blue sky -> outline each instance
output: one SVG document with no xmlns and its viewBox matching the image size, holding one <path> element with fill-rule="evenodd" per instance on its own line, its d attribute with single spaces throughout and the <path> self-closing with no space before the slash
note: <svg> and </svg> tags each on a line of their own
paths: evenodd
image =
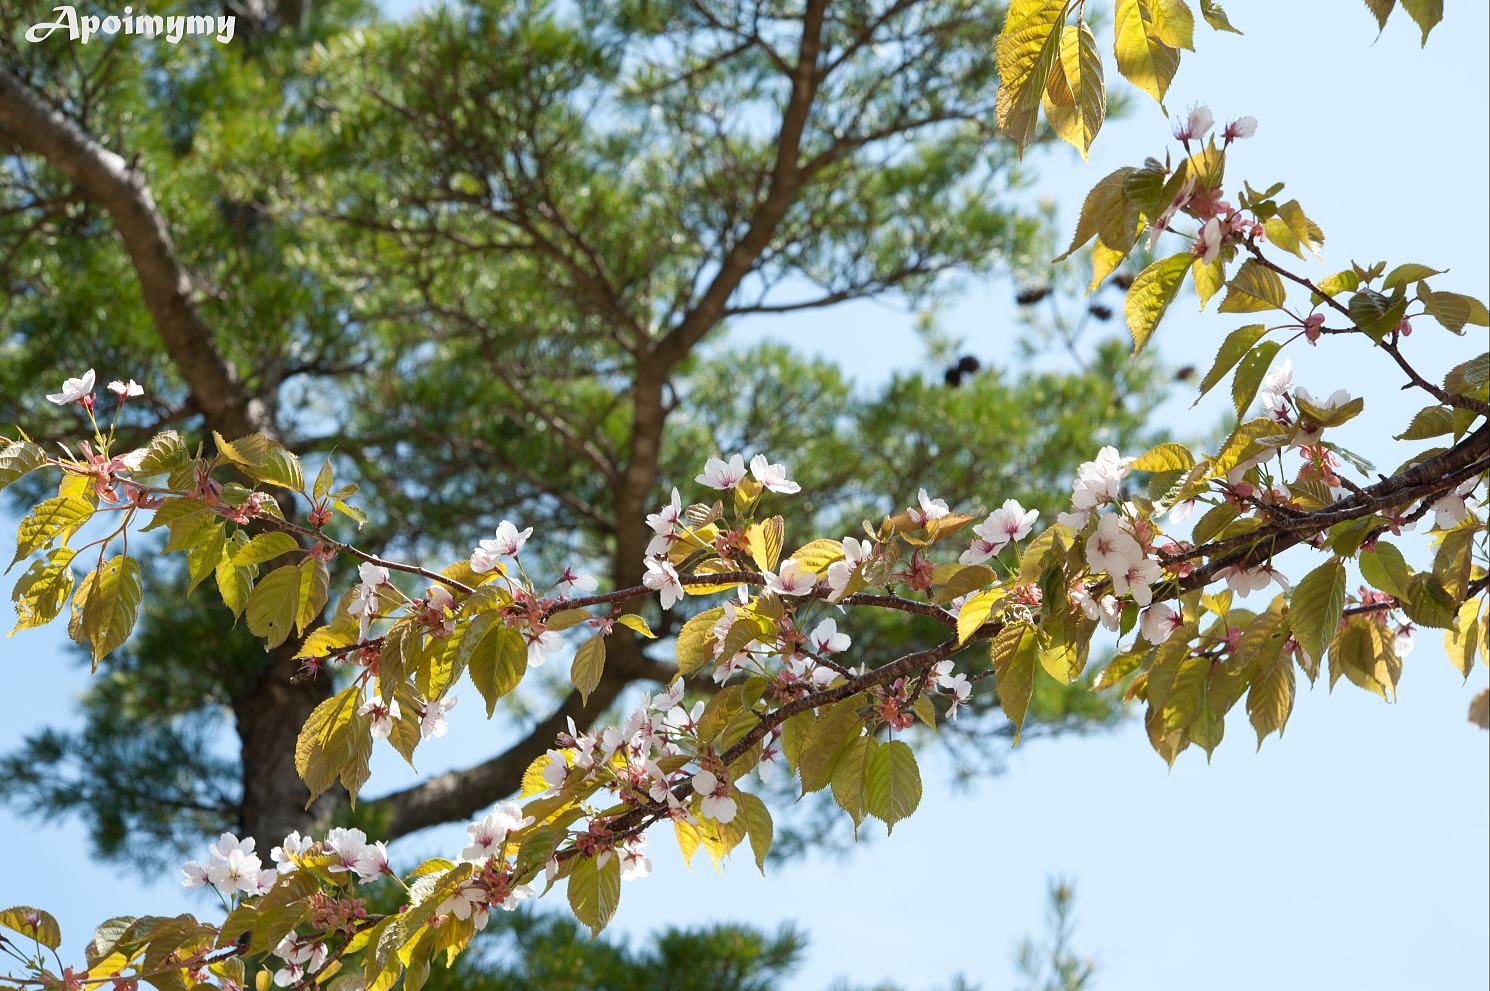
<svg viewBox="0 0 1490 991">
<path fill-rule="evenodd" d="M 1006 773 L 959 792 L 935 757 L 926 762 L 924 803 L 913 818 L 842 860 L 808 858 L 762 876 L 743 856 L 718 875 L 704 863 L 688 873 L 666 835 L 656 839 L 654 877 L 626 885 L 615 931 L 640 935 L 660 925 L 714 919 L 795 920 L 811 931 L 812 948 L 791 989 L 820 989 L 841 975 L 865 983 L 887 977 L 915 989 L 944 985 L 958 971 L 992 990 L 1012 985 L 1011 950 L 1018 937 L 1039 927 L 1046 877 L 1064 875 L 1077 881 L 1078 945 L 1098 957 L 1100 989 L 1131 989 L 1204 984 L 1213 989 L 1352 987 L 1358 991 L 1486 987 L 1490 832 L 1490 742 L 1463 719 L 1469 699 L 1488 680 L 1482 666 L 1465 686 L 1445 658 L 1437 634 L 1426 630 L 1405 667 L 1398 704 L 1388 705 L 1347 685 L 1302 691 L 1287 733 L 1255 752 L 1244 719 L 1234 718 L 1212 764 L 1188 752 L 1171 771 L 1151 752 L 1136 721 L 1107 735 L 1029 743 L 1008 756 Z M 1484 4 L 1454 3 L 1425 51 L 1400 11 L 1380 40 L 1367 10 L 1348 0 L 1304 4 L 1270 1 L 1232 5 L 1244 38 L 1197 29 L 1199 53 L 1186 57 L 1171 92 L 1171 110 L 1206 101 L 1220 120 L 1250 112 L 1262 122 L 1256 137 L 1233 153 L 1228 172 L 1259 187 L 1283 179 L 1329 238 L 1319 276 L 1358 260 L 1415 261 L 1451 270 L 1444 287 L 1486 296 L 1487 14 Z M 181 892 L 172 876 L 142 882 L 117 868 L 90 863 L 84 831 L 74 822 L 42 827 L 0 809 L 0 902 L 38 903 L 57 911 L 77 948 L 93 923 L 115 914 L 210 909 Z M 910 313 L 892 305 L 865 303 L 736 327 L 735 340 L 769 336 L 833 357 L 863 383 L 875 383 L 917 355 Z M 1341 387 L 1369 395 L 1366 413 L 1343 430 L 1339 441 L 1390 468 L 1406 449 L 1390 439 L 1424 401 L 1395 389 L 1400 380 L 1365 350 L 1333 347 L 1294 354 L 1295 380 L 1317 394 Z M 0 748 L 11 748 L 28 730 L 71 720 L 71 700 L 87 680 L 54 628 L 0 642 L 0 672 L 26 707 L 0 722 Z M 1155 104 L 1141 97 L 1128 119 L 1108 125 L 1087 164 L 1063 150 L 1034 158 L 1040 179 L 1029 195 L 1052 197 L 1068 227 L 1086 190 L 1108 170 L 1162 150 L 1168 126 Z M 1008 284 L 972 285 L 939 319 L 986 360 L 1006 354 L 1012 323 Z M 1246 320 L 1195 314 L 1182 299 L 1158 332 L 1156 346 L 1170 364 L 1206 364 L 1226 331 Z M 461 765 L 493 748 L 494 727 L 470 706 L 455 710 L 451 736 L 422 752 L 422 771 Z M 1430 378 L 1486 346 L 1482 328 L 1463 340 L 1426 324 L 1409 340 L 1413 355 Z M 1220 397 L 1191 412 L 1186 394 L 1162 409 L 1176 431 L 1203 430 L 1226 412 Z M 397 848 L 408 856 L 455 847 L 459 825 L 412 837 Z M 378 762 L 368 793 L 399 786 L 411 776 L 395 759 Z"/>
</svg>

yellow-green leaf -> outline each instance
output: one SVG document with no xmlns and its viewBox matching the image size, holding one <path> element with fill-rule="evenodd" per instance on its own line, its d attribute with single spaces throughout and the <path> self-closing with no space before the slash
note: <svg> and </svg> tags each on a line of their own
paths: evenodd
<svg viewBox="0 0 1490 991">
<path fill-rule="evenodd" d="M 1000 83 L 996 96 L 995 114 L 998 123 L 1021 150 L 1033 140 L 1043 93 L 1059 54 L 1067 0 L 1012 0 L 1006 12 L 1004 27 L 995 43 L 995 57 Z"/>
<path fill-rule="evenodd" d="M 1125 302 L 1125 313 L 1136 353 L 1145 346 L 1169 306 L 1175 298 L 1192 263 L 1193 257 L 1189 252 L 1176 254 L 1153 263 L 1143 270 L 1130 286 Z"/>
<path fill-rule="evenodd" d="M 1114 50 L 1120 74 L 1162 104 L 1179 64 L 1179 51 L 1165 42 L 1160 35 L 1154 12 L 1156 0 L 1117 0 L 1114 13 L 1115 25 Z"/>
<path fill-rule="evenodd" d="M 589 697 L 597 687 L 603 674 L 606 657 L 604 635 L 596 635 L 585 642 L 577 650 L 571 666 L 571 679 L 574 686 L 579 692 L 583 702 L 587 705 Z"/>
</svg>

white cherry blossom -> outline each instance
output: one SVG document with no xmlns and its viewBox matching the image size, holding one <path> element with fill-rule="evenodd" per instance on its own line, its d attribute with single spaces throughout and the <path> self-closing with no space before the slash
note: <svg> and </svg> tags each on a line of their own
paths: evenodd
<svg viewBox="0 0 1490 991">
<path fill-rule="evenodd" d="M 781 596 L 801 596 L 809 594 L 819 581 L 819 574 L 809 571 L 803 571 L 799 563 L 791 557 L 781 562 L 778 572 L 766 572 L 765 576 L 767 589 Z"/>
<path fill-rule="evenodd" d="M 486 573 L 498 568 L 503 559 L 516 557 L 521 551 L 527 540 L 533 533 L 532 527 L 519 530 L 511 521 L 503 519 L 497 526 L 494 538 L 481 540 L 470 556 L 470 564 L 473 570 L 479 573 Z"/>
<path fill-rule="evenodd" d="M 732 821 L 736 814 L 736 803 L 729 795 L 729 786 L 708 770 L 701 770 L 692 777 L 693 788 L 700 797 L 700 814 L 721 824 L 726 824 Z"/>
<path fill-rule="evenodd" d="M 924 527 L 932 521 L 947 516 L 950 511 L 948 505 L 944 500 L 931 498 L 925 488 L 921 488 L 918 492 L 918 506 L 909 507 L 907 511 L 911 520 L 918 526 Z"/>
<path fill-rule="evenodd" d="M 700 484 L 714 489 L 727 490 L 733 489 L 747 475 L 743 456 L 737 453 L 731 456 L 729 460 L 725 461 L 717 457 L 710 457 L 706 462 L 703 472 L 694 479 Z"/>
<path fill-rule="evenodd" d="M 375 697 L 364 702 L 358 709 L 358 714 L 367 717 L 370 721 L 370 733 L 374 739 L 386 739 L 390 736 L 396 722 L 400 717 L 400 707 L 396 700 L 384 701 L 380 698 Z"/>
<path fill-rule="evenodd" d="M 851 639 L 848 635 L 837 630 L 836 621 L 830 617 L 822 620 L 813 630 L 809 638 L 812 645 L 817 652 L 825 654 L 837 653 L 848 649 L 851 644 Z"/>
<path fill-rule="evenodd" d="M 670 562 L 655 558 L 648 558 L 645 563 L 646 571 L 642 581 L 645 586 L 659 592 L 662 609 L 670 609 L 685 596 L 685 591 L 677 571 Z"/>
<path fill-rule="evenodd" d="M 91 395 L 95 386 L 96 378 L 94 369 L 89 369 L 82 376 L 66 379 L 60 392 L 46 395 L 47 399 L 54 404 L 65 405 L 84 400 Z"/>
<path fill-rule="evenodd" d="M 789 478 L 786 465 L 777 463 L 770 463 L 764 454 L 757 454 L 750 463 L 751 475 L 767 490 L 782 494 L 793 494 L 800 491 L 800 485 Z"/>
<path fill-rule="evenodd" d="M 1157 645 L 1166 642 L 1183 624 L 1183 617 L 1165 603 L 1157 603 L 1144 610 L 1139 623 L 1140 634 L 1149 642 Z"/>
<path fill-rule="evenodd" d="M 451 695 L 441 699 L 433 700 L 428 703 L 420 720 L 420 734 L 422 739 L 440 738 L 446 735 L 449 727 L 447 713 L 459 703 L 459 695 Z"/>
</svg>

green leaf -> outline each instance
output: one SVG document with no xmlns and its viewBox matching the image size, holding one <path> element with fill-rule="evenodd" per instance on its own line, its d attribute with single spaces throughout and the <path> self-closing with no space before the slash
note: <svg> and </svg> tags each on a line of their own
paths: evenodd
<svg viewBox="0 0 1490 991">
<path fill-rule="evenodd" d="M 68 629 L 75 641 L 91 646 L 94 670 L 102 658 L 127 640 L 137 619 L 139 606 L 143 595 L 140 566 L 134 559 L 122 555 L 109 559 L 83 579 L 73 599 L 73 620 Z"/>
<path fill-rule="evenodd" d="M 1272 732 L 1282 734 L 1292 710 L 1295 695 L 1296 681 L 1292 657 L 1278 650 L 1265 659 L 1260 670 L 1253 677 L 1248 692 L 1246 706 L 1250 722 L 1257 734 L 1259 750 L 1265 737 Z"/>
<path fill-rule="evenodd" d="M 1425 47 L 1431 30 L 1442 20 L 1443 12 L 1442 0 L 1402 0 L 1402 4 L 1421 31 L 1421 46 Z"/>
<path fill-rule="evenodd" d="M 1015 727 L 1015 743 L 1018 741 L 1033 692 L 1034 672 L 1039 653 L 1039 643 L 1037 631 L 1029 625 L 1012 623 L 1005 626 L 991 642 L 990 653 L 1000 705 Z"/>
<path fill-rule="evenodd" d="M 1157 445 L 1135 459 L 1130 466 L 1135 470 L 1150 472 L 1163 472 L 1187 470 L 1194 466 L 1196 462 L 1194 456 L 1185 445 L 1173 442 L 1168 442 Z"/>
<path fill-rule="evenodd" d="M 863 699 L 855 696 L 837 703 L 807 725 L 806 732 L 800 746 L 797 762 L 802 784 L 802 794 L 818 791 L 829 784 L 838 758 L 848 745 L 862 733 L 862 721 L 857 710 Z"/>
<path fill-rule="evenodd" d="M 1200 304 L 1199 308 L 1202 312 L 1210 300 L 1225 285 L 1225 268 L 1223 260 L 1219 258 L 1207 265 L 1202 258 L 1194 258 L 1191 267 L 1191 278 Z"/>
<path fill-rule="evenodd" d="M 261 564 L 298 549 L 299 545 L 293 537 L 281 532 L 266 532 L 254 537 L 235 551 L 229 560 L 232 565 L 239 567 Z"/>
<path fill-rule="evenodd" d="M 1439 270 L 1415 263 L 1404 263 L 1395 267 L 1388 273 L 1383 281 L 1383 288 L 1390 291 L 1400 286 L 1411 284 L 1443 273 Z"/>
<path fill-rule="evenodd" d="M 1330 688 L 1334 687 L 1342 673 L 1353 683 L 1390 701 L 1395 697 L 1395 688 L 1402 664 L 1395 654 L 1388 633 L 1383 625 L 1363 616 L 1353 616 L 1343 625 L 1330 644 Z"/>
<path fill-rule="evenodd" d="M 1161 38 L 1154 11 L 1159 0 L 1117 0 L 1114 13 L 1115 23 L 1114 50 L 1120 74 L 1162 104 L 1179 64 L 1179 51 Z"/>
<path fill-rule="evenodd" d="M 1145 346 L 1165 312 L 1176 296 L 1193 261 L 1193 256 L 1186 251 L 1155 262 L 1144 269 L 1134 281 L 1127 294 L 1125 302 L 1125 313 L 1129 329 L 1134 341 L 1134 352 L 1140 351 Z"/>
<path fill-rule="evenodd" d="M 606 653 L 603 635 L 597 635 L 584 642 L 576 652 L 571 667 L 571 679 L 574 687 L 580 692 L 583 703 L 588 704 L 589 697 L 599 684 L 605 667 Z"/>
<path fill-rule="evenodd" d="M 1400 599 L 1406 595 L 1412 572 L 1399 549 L 1387 541 L 1378 540 L 1372 548 L 1360 554 L 1358 562 L 1363 577 L 1370 585 Z"/>
<path fill-rule="evenodd" d="M 1199 392 L 1193 406 L 1220 381 L 1268 330 L 1264 324 L 1252 324 L 1236 329 L 1229 334 L 1216 354 L 1215 361 L 1199 386 Z"/>
<path fill-rule="evenodd" d="M 914 812 L 921 798 L 922 788 L 919 772 L 913 751 L 903 740 L 892 740 L 881 745 L 869 754 L 866 766 L 866 807 L 869 813 L 884 822 L 892 833 L 894 825 Z"/>
<path fill-rule="evenodd" d="M 577 919 L 591 930 L 592 938 L 605 928 L 617 909 L 620 895 L 620 859 L 612 855 L 602 868 L 593 857 L 579 857 L 567 881 L 567 895 L 569 904 Z"/>
<path fill-rule="evenodd" d="M 1193 14 L 1185 0 L 1148 0 L 1148 10 L 1155 34 L 1164 44 L 1177 49 L 1194 50 L 1193 40 L 1194 22 Z"/>
<path fill-rule="evenodd" d="M 993 608 L 1004 596 L 1004 591 L 1000 588 L 992 588 L 967 598 L 959 610 L 957 620 L 957 628 L 958 644 L 964 644 L 980 628 L 987 619 Z"/>
<path fill-rule="evenodd" d="M 1427 294 L 1423 301 L 1426 312 L 1446 328 L 1458 334 L 1467 325 L 1486 326 L 1490 321 L 1485 304 L 1470 296 L 1451 292 L 1435 291 Z"/>
<path fill-rule="evenodd" d="M 84 524 L 93 514 L 95 506 L 88 500 L 76 495 L 59 495 L 39 503 L 19 524 L 17 535 L 17 551 L 7 570 L 32 553 L 49 545 L 60 536 L 71 533 Z"/>
<path fill-rule="evenodd" d="M 1087 195 L 1081 209 L 1076 230 L 1068 249 L 1052 261 L 1063 261 L 1093 238 L 1100 236 L 1103 242 L 1114 247 L 1121 247 L 1125 239 L 1130 246 L 1138 223 L 1138 210 L 1125 193 L 1127 180 L 1136 171 L 1129 166 L 1112 172 L 1097 183 Z"/>
<path fill-rule="evenodd" d="M 497 701 L 515 689 L 525 673 L 527 666 L 527 649 L 522 636 L 514 630 L 501 625 L 499 614 L 488 612 L 474 618 L 465 632 L 457 649 L 456 666 L 468 668 L 472 681 L 486 702 L 488 718 L 492 715 Z"/>
<path fill-rule="evenodd" d="M 856 831 L 868 814 L 866 806 L 866 769 L 870 755 L 880 746 L 879 741 L 872 736 L 866 735 L 853 739 L 840 754 L 831 774 L 831 788 L 834 799 L 853 819 Z"/>
<path fill-rule="evenodd" d="M 764 875 L 764 864 L 772 843 L 774 834 L 774 825 L 767 806 L 759 797 L 749 793 L 737 791 L 735 795 L 738 817 L 747 830 L 753 854 L 759 870 Z"/>
<path fill-rule="evenodd" d="M 686 677 L 713 661 L 713 647 L 712 628 L 723 613 L 722 607 L 713 607 L 692 617 L 683 624 L 676 637 L 675 648 L 679 675 Z"/>
<path fill-rule="evenodd" d="M 1242 32 L 1232 25 L 1226 13 L 1217 0 L 1200 0 L 1202 16 L 1214 30 L 1241 34 Z"/>
<path fill-rule="evenodd" d="M 1361 289 L 1355 293 L 1347 303 L 1347 309 L 1352 320 L 1360 329 L 1378 342 L 1396 327 L 1407 310 L 1408 301 L 1405 297 L 1394 299 L 1369 289 Z"/>
<path fill-rule="evenodd" d="M 1003 28 L 995 44 L 995 60 L 1000 83 L 996 95 L 995 113 L 998 124 L 1022 151 L 1033 139 L 1043 92 L 1058 58 L 1062 35 L 1062 22 L 1066 9 L 1066 0 L 1013 0 L 1008 7 Z"/>
<path fill-rule="evenodd" d="M 1232 384 L 1232 395 L 1234 407 L 1238 417 L 1242 416 L 1251 405 L 1269 369 L 1276 354 L 1282 345 L 1274 341 L 1263 341 L 1245 355 L 1238 368 Z"/>
<path fill-rule="evenodd" d="M 140 479 L 174 471 L 191 461 L 192 455 L 185 442 L 175 430 L 166 430 L 153 437 L 148 446 L 141 451 L 130 474 Z"/>
<path fill-rule="evenodd" d="M 310 791 L 308 805 L 331 785 L 353 760 L 353 737 L 357 728 L 355 722 L 356 712 L 362 701 L 361 686 L 354 683 L 318 705 L 304 723 L 297 738 L 295 764 L 297 772 Z"/>
<path fill-rule="evenodd" d="M 62 547 L 53 550 L 46 557 L 35 560 L 17 582 L 12 595 L 18 622 L 8 635 L 12 635 L 20 630 L 45 625 L 58 616 L 75 584 L 70 565 L 75 553 L 71 548 Z"/>
<path fill-rule="evenodd" d="M 1402 434 L 1396 435 L 1396 440 L 1417 440 L 1455 433 L 1454 410 L 1441 406 L 1429 406 L 1416 413 L 1407 428 Z"/>
<path fill-rule="evenodd" d="M 50 949 L 59 948 L 61 941 L 61 930 L 55 917 L 46 911 L 26 906 L 13 906 L 0 912 L 0 925 L 24 936 L 26 943 L 34 941 Z"/>
<path fill-rule="evenodd" d="M 270 572 L 253 589 L 246 602 L 245 615 L 248 627 L 252 633 L 265 640 L 266 651 L 275 648 L 286 640 L 296 623 L 302 599 L 302 573 L 297 565 L 284 565 Z"/>
<path fill-rule="evenodd" d="M 1058 135 L 1079 150 L 1084 159 L 1104 121 L 1106 106 L 1102 64 L 1095 38 L 1084 22 L 1063 27 L 1059 56 L 1054 64 L 1046 91 L 1044 103 L 1047 118 Z"/>
<path fill-rule="evenodd" d="M 46 460 L 45 452 L 41 447 L 27 440 L 15 440 L 7 443 L 0 451 L 0 491 L 19 478 L 43 465 Z"/>
<path fill-rule="evenodd" d="M 655 639 L 657 635 L 653 632 L 644 617 L 633 613 L 628 613 L 617 617 L 616 621 L 620 624 L 627 627 L 647 639 Z"/>
<path fill-rule="evenodd" d="M 1312 571 L 1293 589 L 1288 616 L 1289 627 L 1295 639 L 1308 658 L 1317 664 L 1339 625 L 1345 603 L 1346 573 L 1343 562 L 1338 558 L 1334 558 Z"/>
<path fill-rule="evenodd" d="M 1442 385 L 1447 391 L 1459 395 L 1484 398 L 1490 391 L 1490 351 L 1460 364 L 1446 374 Z"/>
<path fill-rule="evenodd" d="M 1391 13 L 1395 6 L 1396 0 L 1364 0 L 1366 6 L 1370 9 L 1378 23 L 1378 31 L 1383 30 Z"/>
<path fill-rule="evenodd" d="M 1217 312 L 1228 313 L 1250 313 L 1282 308 L 1286 300 L 1286 293 L 1281 278 L 1274 272 L 1253 259 L 1248 259 L 1228 284 L 1228 291 Z"/>
</svg>

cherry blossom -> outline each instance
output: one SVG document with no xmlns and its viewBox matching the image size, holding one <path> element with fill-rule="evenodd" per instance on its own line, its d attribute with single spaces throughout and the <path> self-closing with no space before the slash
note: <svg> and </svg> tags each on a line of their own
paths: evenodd
<svg viewBox="0 0 1490 991">
<path fill-rule="evenodd" d="M 126 382 L 116 380 L 109 383 L 107 388 L 123 400 L 143 395 L 144 391 L 143 387 L 132 378 Z"/>
<path fill-rule="evenodd" d="M 564 646 L 564 639 L 559 633 L 547 630 L 535 631 L 530 631 L 524 634 L 526 642 L 527 665 L 531 668 L 535 668 L 543 666 L 549 656 L 562 650 Z"/>
<path fill-rule="evenodd" d="M 555 586 L 556 593 L 562 597 L 568 597 L 576 592 L 583 593 L 593 593 L 598 587 L 598 579 L 588 573 L 574 566 L 566 566 Z"/>
<path fill-rule="evenodd" d="M 803 571 L 798 561 L 791 557 L 781 562 L 778 572 L 766 572 L 765 576 L 767 589 L 781 596 L 801 596 L 809 594 L 819 581 L 819 574 L 809 571 Z"/>
<path fill-rule="evenodd" d="M 283 937 L 273 950 L 274 954 L 284 960 L 287 965 L 273 974 L 273 983 L 279 987 L 289 987 L 300 983 L 309 975 L 318 971 L 325 962 L 328 952 L 325 944 L 310 937 L 300 937 L 292 932 Z"/>
<path fill-rule="evenodd" d="M 970 698 L 971 686 L 968 677 L 965 673 L 953 673 L 955 663 L 950 660 L 943 660 L 932 666 L 932 674 L 938 687 L 952 696 L 952 702 L 949 713 L 955 721 L 958 709 Z"/>
<path fill-rule="evenodd" d="M 1223 140 L 1228 144 L 1236 140 L 1251 138 L 1256 132 L 1258 124 L 1257 117 L 1246 115 L 1233 120 L 1227 124 L 1223 130 Z"/>
<path fill-rule="evenodd" d="M 841 543 L 843 558 L 830 564 L 827 573 L 827 581 L 832 593 L 830 600 L 835 602 L 843 596 L 853 575 L 872 553 L 872 545 L 868 540 L 845 537 Z"/>
<path fill-rule="evenodd" d="M 386 873 L 391 874 L 388 851 L 385 842 L 380 841 L 365 845 L 352 868 L 362 882 L 371 881 Z"/>
<path fill-rule="evenodd" d="M 323 842 L 323 847 L 327 853 L 338 859 L 326 869 L 333 873 L 354 872 L 357 864 L 363 854 L 368 842 L 366 834 L 362 830 L 354 828 L 337 827 L 328 831 Z"/>
<path fill-rule="evenodd" d="M 1128 562 L 1126 570 L 1119 572 L 1110 572 L 1113 590 L 1116 595 L 1131 594 L 1135 602 L 1141 607 L 1149 605 L 1152 600 L 1151 584 L 1160 577 L 1161 569 L 1156 561 L 1141 557 L 1137 560 Z"/>
<path fill-rule="evenodd" d="M 700 796 L 700 814 L 721 824 L 726 824 L 732 821 L 736 814 L 736 803 L 729 795 L 729 786 L 709 770 L 701 770 L 692 777 L 693 790 Z"/>
<path fill-rule="evenodd" d="M 910 518 L 917 526 L 924 527 L 934 520 L 947 516 L 949 512 L 948 504 L 944 500 L 931 498 L 926 489 L 922 488 L 918 492 L 918 505 L 908 508 L 907 512 Z"/>
<path fill-rule="evenodd" d="M 733 489 L 747 475 L 743 456 L 737 453 L 731 456 L 727 462 L 717 457 L 710 457 L 706 462 L 703 472 L 694 479 L 700 484 L 714 489 L 727 490 Z"/>
<path fill-rule="evenodd" d="M 1105 572 L 1115 578 L 1119 575 L 1126 575 L 1132 565 L 1143 558 L 1142 548 L 1134 538 L 1124 527 L 1121 517 L 1108 513 L 1100 518 L 1097 529 L 1087 540 L 1085 550 L 1087 563 L 1092 572 Z"/>
<path fill-rule="evenodd" d="M 1472 478 L 1466 480 L 1449 493 L 1441 497 L 1432 504 L 1431 508 L 1434 514 L 1434 525 L 1436 529 L 1447 530 L 1455 528 L 1467 518 L 1469 513 L 1466 499 L 1474 489 L 1477 479 Z"/>
<path fill-rule="evenodd" d="M 523 816 L 521 808 L 512 802 L 500 802 L 487 815 L 466 827 L 472 841 L 461 851 L 460 859 L 465 862 L 480 863 L 499 853 L 508 833 L 524 828 L 534 822 L 533 818 Z"/>
<path fill-rule="evenodd" d="M 276 846 L 271 852 L 271 860 L 276 864 L 278 873 L 289 873 L 297 868 L 297 860 L 307 854 L 315 846 L 315 841 L 310 836 L 302 837 L 297 830 L 287 834 L 280 846 Z"/>
<path fill-rule="evenodd" d="M 495 537 L 481 540 L 471 554 L 469 563 L 473 570 L 479 573 L 489 572 L 499 567 L 502 559 L 516 557 L 521 551 L 527 540 L 534 533 L 531 527 L 520 530 L 511 521 L 503 519 L 498 525 L 495 532 Z"/>
<path fill-rule="evenodd" d="M 1265 376 L 1259 391 L 1259 399 L 1263 408 L 1276 419 L 1286 423 L 1288 419 L 1290 393 L 1293 387 L 1293 368 L 1291 359 L 1286 358 Z"/>
<path fill-rule="evenodd" d="M 541 776 L 550 790 L 558 791 L 563 786 L 569 775 L 569 765 L 562 750 L 550 749 L 546 755 L 548 759 L 541 772 Z"/>
<path fill-rule="evenodd" d="M 1251 592 L 1265 588 L 1271 581 L 1276 581 L 1286 589 L 1289 583 L 1281 574 L 1268 565 L 1252 569 L 1244 569 L 1237 567 L 1227 568 L 1218 573 L 1218 577 L 1224 578 L 1232 591 L 1243 598 L 1247 597 Z"/>
<path fill-rule="evenodd" d="M 1144 610 L 1139 623 L 1140 634 L 1149 642 L 1157 645 L 1165 642 L 1175 632 L 1183 626 L 1183 617 L 1173 609 L 1164 603 L 1157 603 Z"/>
<path fill-rule="evenodd" d="M 660 593 L 660 601 L 663 609 L 670 609 L 685 596 L 685 591 L 677 571 L 670 562 L 654 558 L 648 558 L 645 563 L 646 571 L 643 577 L 643 585 Z"/>
<path fill-rule="evenodd" d="M 1219 219 L 1213 217 L 1204 224 L 1197 233 L 1194 248 L 1194 253 L 1203 264 L 1209 265 L 1216 261 L 1219 256 L 1221 248 L 1224 242 L 1224 237 Z"/>
<path fill-rule="evenodd" d="M 449 726 L 446 714 L 459 703 L 459 695 L 450 695 L 445 698 L 429 701 L 420 720 L 420 734 L 422 739 L 439 738 L 447 734 Z"/>
<path fill-rule="evenodd" d="M 66 379 L 60 392 L 46 395 L 47 400 L 57 405 L 67 405 L 77 402 L 85 402 L 90 398 L 95 386 L 96 378 L 94 369 L 89 369 L 80 377 Z"/>
<path fill-rule="evenodd" d="M 1194 105 L 1189 111 L 1186 117 L 1182 120 L 1177 118 L 1175 122 L 1173 132 L 1176 139 L 1185 142 L 1202 137 L 1211 130 L 1214 124 L 1214 116 L 1206 105 Z"/>
<path fill-rule="evenodd" d="M 441 915 L 451 915 L 460 921 L 474 920 L 476 930 L 484 929 L 489 917 L 486 908 L 488 897 L 486 890 L 478 884 L 472 882 L 461 886 L 438 906 L 436 910 Z"/>
<path fill-rule="evenodd" d="M 1110 631 L 1115 631 L 1119 629 L 1122 610 L 1121 604 L 1113 594 L 1104 594 L 1099 601 L 1082 587 L 1073 589 L 1070 594 L 1072 601 L 1079 606 L 1090 620 L 1099 621 L 1104 628 Z"/>
<path fill-rule="evenodd" d="M 366 640 L 370 632 L 371 625 L 381 608 L 381 588 L 391 583 L 388 570 L 381 566 L 365 562 L 359 565 L 359 574 L 361 581 L 354 587 L 351 598 L 347 606 L 347 612 L 359 619 L 359 640 Z"/>
<path fill-rule="evenodd" d="M 823 619 L 814 629 L 808 638 L 816 651 L 826 654 L 842 652 L 850 647 L 851 639 L 848 635 L 837 630 L 836 621 L 830 617 Z"/>
<path fill-rule="evenodd" d="M 990 513 L 984 521 L 971 529 L 977 538 L 969 549 L 960 556 L 959 561 L 964 564 L 979 564 L 997 554 L 1011 542 L 1022 540 L 1028 535 L 1039 515 L 1038 510 L 1025 510 L 1017 500 L 1009 499 L 999 508 Z"/>
<path fill-rule="evenodd" d="M 788 477 L 788 470 L 784 464 L 770 463 L 764 454 L 757 454 L 750 462 L 751 473 L 757 482 L 770 491 L 782 494 L 794 494 L 800 491 L 800 485 Z"/>
<path fill-rule="evenodd" d="M 652 866 L 648 857 L 642 852 L 649 843 L 648 837 L 644 833 L 630 838 L 621 850 L 620 865 L 620 876 L 623 881 L 645 878 L 651 873 Z"/>
<path fill-rule="evenodd" d="M 374 739 L 386 739 L 390 736 L 396 722 L 400 716 L 400 709 L 397 700 L 384 701 L 375 697 L 364 702 L 357 711 L 359 715 L 367 717 L 370 721 L 370 733 Z"/>
</svg>

